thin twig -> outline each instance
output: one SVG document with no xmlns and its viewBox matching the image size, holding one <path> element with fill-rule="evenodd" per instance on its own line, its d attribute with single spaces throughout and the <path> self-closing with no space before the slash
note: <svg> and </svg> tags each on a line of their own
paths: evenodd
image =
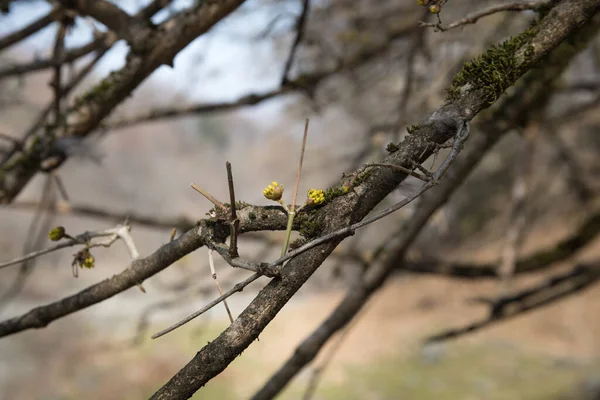
<svg viewBox="0 0 600 400">
<path fill-rule="evenodd" d="M 209 248 L 208 252 L 209 260 L 209 265 L 212 277 L 215 282 L 219 292 L 220 296 L 223 296 L 223 292 L 218 280 L 216 272 L 216 269 L 214 265 L 214 260 L 212 254 L 213 250 Z M 229 318 L 231 324 L 232 322 L 233 324 L 233 318 L 230 310 L 226 300 L 224 298 L 223 303 Z"/>
<path fill-rule="evenodd" d="M 440 31 L 444 31 L 468 24 L 474 24 L 480 19 L 498 12 L 507 11 L 511 11 L 538 10 L 548 5 L 552 0 L 538 0 L 536 1 L 518 2 L 507 4 L 494 5 L 484 9 L 475 12 L 466 16 L 466 17 L 452 23 L 445 27 L 440 24 L 442 23 L 427 23 L 422 21 L 418 24 L 423 27 L 432 27 L 436 30 Z"/>
<path fill-rule="evenodd" d="M 130 251 L 130 255 L 135 259 L 140 258 L 131 241 L 124 239 L 128 236 L 119 230 L 123 226 L 118 226 L 114 228 L 99 231 L 85 232 L 73 238 L 45 249 L 34 251 L 22 256 L 0 263 L 0 268 L 4 268 L 16 264 L 65 248 L 77 245 L 85 245 L 90 239 L 98 237 L 111 237 L 116 235 L 122 238 Z M 106 243 L 97 243 L 90 246 L 90 247 L 101 246 L 106 247 Z"/>
<path fill-rule="evenodd" d="M 61 102 L 62 94 L 61 81 L 62 61 L 64 57 L 64 43 L 67 27 L 65 20 L 58 25 L 53 54 L 54 67 L 54 76 L 51 85 L 54 91 L 54 99 L 53 104 L 54 114 L 54 127 L 59 127 L 61 116 Z"/>
<path fill-rule="evenodd" d="M 405 168 L 399 165 L 382 163 L 372 162 L 371 162 L 364 165 L 366 167 L 370 167 L 374 166 L 385 167 L 392 169 L 394 169 L 414 177 L 421 180 L 425 182 L 429 182 L 431 179 L 430 177 L 420 174 L 407 168 Z"/>
<path fill-rule="evenodd" d="M 306 145 L 308 132 L 309 122 L 308 117 L 305 121 L 305 125 L 302 144 L 300 157 L 295 186 L 294 192 L 292 200 L 292 205 L 291 210 L 295 212 L 295 208 L 297 197 L 301 176 Z"/>
<path fill-rule="evenodd" d="M 276 267 L 272 266 L 267 263 L 249 261 L 239 257 L 234 258 L 230 256 L 229 249 L 225 244 L 217 243 L 211 241 L 207 241 L 206 246 L 217 251 L 227 263 L 234 267 L 244 269 L 270 277 L 274 277 L 279 276 L 279 271 Z"/>
<path fill-rule="evenodd" d="M 281 255 L 284 256 L 287 252 L 289 245 L 291 234 L 292 227 L 294 218 L 296 214 L 296 204 L 298 191 L 300 182 L 307 139 L 309 121 L 308 117 L 305 121 L 305 126 L 298 169 L 292 201 L 291 207 L 288 213 L 288 222 L 286 230 L 286 235 Z"/>
<path fill-rule="evenodd" d="M 257 279 L 263 275 L 260 274 L 254 274 L 245 280 L 236 284 L 233 288 L 226 292 L 218 298 L 214 300 L 205 306 L 201 309 L 175 324 L 151 336 L 153 340 L 164 335 L 180 327 L 195 318 L 201 315 L 232 295 L 238 292 L 241 292 L 244 288 Z"/>
</svg>

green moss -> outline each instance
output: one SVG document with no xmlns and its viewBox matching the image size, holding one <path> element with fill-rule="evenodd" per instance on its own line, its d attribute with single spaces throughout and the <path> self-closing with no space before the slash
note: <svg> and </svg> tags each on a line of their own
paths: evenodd
<svg viewBox="0 0 600 400">
<path fill-rule="evenodd" d="M 392 142 L 391 142 L 387 144 L 386 149 L 389 153 L 393 153 L 399 150 L 399 146 L 396 144 Z"/>
<path fill-rule="evenodd" d="M 300 221 L 300 227 L 299 232 L 302 237 L 306 239 L 310 239 L 319 236 L 323 229 L 323 224 L 320 217 L 316 215 L 310 215 Z"/>
<path fill-rule="evenodd" d="M 80 97 L 77 98 L 74 103 L 74 107 L 78 108 L 87 103 L 92 102 L 100 97 L 104 94 L 113 86 L 114 80 L 114 72 L 107 77 L 101 81 L 96 85 Z"/>
<path fill-rule="evenodd" d="M 329 202 L 335 198 L 343 195 L 347 193 L 348 190 L 343 187 L 344 186 L 338 186 L 340 187 L 335 187 L 327 188 L 324 193 L 325 199 L 324 204 L 328 203 Z"/>
<path fill-rule="evenodd" d="M 237 210 L 241 210 L 249 206 L 250 206 L 250 204 L 242 201 L 236 201 L 236 208 Z"/>
<path fill-rule="evenodd" d="M 252 212 L 250 212 L 249 215 L 249 219 L 253 221 L 257 219 L 257 217 L 256 213 Z"/>
<path fill-rule="evenodd" d="M 447 90 L 446 101 L 452 101 L 457 99 L 466 85 L 471 85 L 470 90 L 481 90 L 486 101 L 492 103 L 522 75 L 522 65 L 516 58 L 516 53 L 530 41 L 537 32 L 537 24 L 534 25 L 519 35 L 511 38 L 499 45 L 494 45 L 483 54 L 466 63 L 461 70 L 454 77 L 451 86 Z M 530 44 L 525 51 L 525 57 L 533 57 L 534 48 Z"/>
<path fill-rule="evenodd" d="M 420 129 L 420 125 L 413 125 L 415 124 L 408 126 L 407 125 L 406 129 L 408 133 L 409 134 L 413 134 Z"/>
<path fill-rule="evenodd" d="M 268 219 L 268 215 L 266 213 L 262 213 L 264 214 L 261 214 L 261 218 L 264 220 Z"/>
</svg>

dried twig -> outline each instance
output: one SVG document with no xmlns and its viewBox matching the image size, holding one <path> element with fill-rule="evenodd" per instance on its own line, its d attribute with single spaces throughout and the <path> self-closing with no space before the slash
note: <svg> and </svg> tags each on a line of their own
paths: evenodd
<svg viewBox="0 0 600 400">
<path fill-rule="evenodd" d="M 223 292 L 218 280 L 215 267 L 214 264 L 214 260 L 212 254 L 213 249 L 209 249 L 208 253 L 209 261 L 209 268 L 210 266 L 211 275 L 218 289 L 220 296 L 223 296 Z M 229 318 L 231 324 L 232 322 L 233 324 L 233 318 L 230 310 L 226 300 L 224 299 L 223 298 L 223 303 Z"/>
<path fill-rule="evenodd" d="M 508 11 L 515 11 L 534 10 L 538 11 L 543 8 L 549 6 L 552 0 L 536 0 L 534 1 L 524 1 L 507 4 L 500 4 L 491 6 L 468 15 L 467 16 L 444 27 L 441 23 L 427 23 L 422 21 L 418 24 L 423 27 L 432 27 L 438 31 L 444 31 L 469 24 L 473 24 L 482 18 L 499 12 Z"/>
<path fill-rule="evenodd" d="M 292 201 L 291 207 L 288 212 L 288 223 L 286 231 L 286 235 L 281 255 L 284 256 L 287 252 L 290 240 L 292 227 L 295 215 L 296 215 L 296 204 L 299 185 L 300 181 L 307 138 L 309 121 L 308 117 L 305 122 L 305 126 L 298 169 Z"/>
<path fill-rule="evenodd" d="M 91 239 L 99 237 L 109 237 L 108 241 L 95 243 L 89 245 L 90 248 L 99 246 L 106 247 L 110 246 L 117 238 L 121 238 L 127 247 L 133 260 L 139 259 L 139 254 L 129 234 L 129 230 L 128 226 L 122 225 L 118 225 L 117 227 L 98 231 L 87 231 L 63 242 L 41 250 L 34 251 L 22 256 L 0 263 L 0 268 L 4 268 L 16 264 L 65 248 L 77 245 L 87 245 Z"/>
</svg>

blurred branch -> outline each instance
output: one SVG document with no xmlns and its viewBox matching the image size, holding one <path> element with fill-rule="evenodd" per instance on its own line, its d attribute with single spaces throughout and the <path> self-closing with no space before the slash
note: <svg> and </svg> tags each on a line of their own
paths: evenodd
<svg viewBox="0 0 600 400">
<path fill-rule="evenodd" d="M 235 110 L 240 107 L 255 105 L 267 100 L 283 95 L 295 92 L 304 92 L 311 96 L 318 84 L 324 80 L 338 73 L 355 68 L 371 60 L 388 49 L 394 41 L 405 36 L 417 28 L 417 24 L 411 18 L 390 28 L 385 39 L 379 43 L 367 45 L 347 60 L 340 61 L 337 66 L 331 69 L 298 75 L 294 80 L 286 79 L 286 83 L 275 89 L 262 93 L 250 94 L 231 102 L 225 102 L 196 104 L 179 107 L 170 107 L 158 108 L 129 117 L 121 119 L 109 120 L 101 125 L 106 129 L 118 129 L 150 121 L 204 113 Z"/>
<path fill-rule="evenodd" d="M 596 95 L 596 97 L 589 101 L 583 104 L 575 106 L 546 121 L 546 125 L 553 126 L 562 126 L 581 119 L 581 117 L 591 111 L 596 111 L 600 106 L 600 95 Z"/>
<path fill-rule="evenodd" d="M 134 33 L 132 30 L 135 26 L 136 20 L 116 5 L 104 0 L 58 0 L 58 2 L 68 9 L 75 10 L 80 16 L 89 16 L 93 18 L 104 25 L 110 30 L 116 33 L 118 37 L 124 39 L 128 42 L 133 43 Z"/>
<path fill-rule="evenodd" d="M 540 250 L 521 260 L 515 261 L 514 274 L 532 273 L 540 271 L 556 263 L 570 259 L 586 246 L 595 240 L 600 232 L 600 213 L 597 212 L 584 221 L 574 233 L 545 249 Z M 493 263 L 487 264 L 450 263 L 441 261 L 426 261 L 418 262 L 413 261 L 402 264 L 400 270 L 423 274 L 437 274 L 454 278 L 469 279 L 497 278 L 497 265 Z"/>
<path fill-rule="evenodd" d="M 53 53 L 54 65 L 54 76 L 50 86 L 54 89 L 54 97 L 53 106 L 55 117 L 54 126 L 58 127 L 60 123 L 61 113 L 61 99 L 63 95 L 61 79 L 62 63 L 63 58 L 66 32 L 68 26 L 64 16 L 62 21 L 59 23 L 56 35 Z"/>
<path fill-rule="evenodd" d="M 108 129 L 120 129 L 141 123 L 145 123 L 162 119 L 210 112 L 227 111 L 246 106 L 256 105 L 262 102 L 293 91 L 292 86 L 287 86 L 264 93 L 247 95 L 235 101 L 229 102 L 212 103 L 191 105 L 182 107 L 171 107 L 159 108 L 144 112 L 125 119 L 120 119 L 110 120 L 102 124 L 102 127 Z"/>
<path fill-rule="evenodd" d="M 44 16 L 21 29 L 22 30 L 17 31 L 0 38 L 0 51 L 20 41 L 25 39 L 30 36 L 43 29 L 50 24 L 61 14 L 58 7 L 55 7 L 54 9 Z"/>
<path fill-rule="evenodd" d="M 532 180 L 534 175 L 534 165 L 536 150 L 536 140 L 539 136 L 540 127 L 538 122 L 532 119 L 523 130 L 524 142 L 519 147 L 518 159 L 513 169 L 514 178 L 511 196 L 509 223 L 505 235 L 505 240 L 504 245 L 497 270 L 497 274 L 503 282 L 504 289 L 508 288 L 515 273 L 517 256 L 522 246 L 522 241 L 527 220 L 527 201 L 531 191 Z"/>
<path fill-rule="evenodd" d="M 116 212 L 90 206 L 69 204 L 67 207 L 55 205 L 48 205 L 48 209 L 61 215 L 78 215 L 95 218 L 109 219 L 115 221 L 121 221 L 126 219 L 132 223 L 154 228 L 165 229 L 170 229 L 175 227 L 183 231 L 186 231 L 195 227 L 196 221 L 185 217 L 171 218 L 162 218 L 154 216 L 146 216 L 130 212 Z M 18 202 L 8 205 L 7 207 L 15 209 L 31 210 L 37 207 L 37 202 Z"/>
<path fill-rule="evenodd" d="M 579 201 L 583 204 L 587 204 L 594 196 L 594 191 L 585 180 L 585 171 L 580 161 L 561 137 L 557 131 L 555 126 L 549 124 L 544 127 L 547 133 L 547 138 L 549 143 L 554 146 L 558 153 L 559 157 L 559 162 L 566 167 L 567 173 L 567 181 L 574 190 Z"/>
<path fill-rule="evenodd" d="M 24 149 L 23 144 L 42 127 L 55 106 L 55 101 L 50 101 L 44 109 L 40 113 L 30 128 L 25 132 L 24 137 L 20 139 L 18 147 L 16 146 L 2 158 L 2 162 L 0 162 L 0 169 L 4 163 L 18 152 L 22 152 Z M 98 52 L 93 59 L 76 74 L 65 86 L 61 88 L 60 93 L 56 93 L 55 96 L 62 97 L 66 97 L 92 70 L 99 61 L 106 53 L 108 49 L 103 49 Z"/>
<path fill-rule="evenodd" d="M 60 63 L 70 63 L 94 51 L 106 51 L 118 40 L 117 36 L 111 32 L 97 34 L 93 41 L 85 45 L 66 51 Z M 52 67 L 55 61 L 51 58 L 48 58 L 22 64 L 5 66 L 7 67 L 0 68 L 0 80 L 4 78 L 36 71 Z M 149 4 L 138 12 L 134 17 L 135 24 L 140 26 L 147 23 L 147 20 L 164 7 L 172 2 L 172 0 L 154 0 Z"/>
<path fill-rule="evenodd" d="M 482 320 L 457 329 L 452 329 L 427 338 L 426 343 L 438 342 L 459 337 L 479 330 L 498 322 L 535 310 L 571 295 L 579 293 L 595 284 L 600 278 L 600 270 L 597 265 L 579 265 L 567 273 L 554 276 L 544 283 L 530 287 L 514 295 L 501 297 L 497 299 L 475 299 L 476 302 L 480 302 L 490 307 L 488 317 Z"/>
<path fill-rule="evenodd" d="M 306 25 L 307 16 L 309 12 L 310 4 L 310 0 L 302 0 L 302 10 L 297 20 L 295 28 L 296 30 L 296 34 L 288 57 L 286 60 L 283 71 L 280 85 L 283 86 L 288 82 L 288 76 L 298 47 L 303 37 Z"/>
<path fill-rule="evenodd" d="M 77 100 L 74 105 L 65 115 L 65 120 L 70 123 L 61 130 L 61 137 L 86 137 L 100 125 L 101 121 L 155 70 L 162 65 L 173 65 L 173 58 L 192 41 L 209 30 L 218 22 L 242 4 L 245 0 L 225 0 L 219 3 L 209 2 L 200 2 L 183 12 L 178 13 L 155 29 L 148 28 L 146 37 L 143 43 L 144 51 L 136 51 L 132 48 L 123 67 L 119 70 L 113 72 Z M 28 141 L 22 153 L 10 158 L 0 165 L 0 203 L 10 203 L 33 176 L 42 169 L 44 153 L 48 151 L 47 146 L 36 146 Z M 67 158 L 67 154 L 62 154 L 59 160 L 52 167 L 57 169 Z"/>
<path fill-rule="evenodd" d="M 532 10 L 539 11 L 548 8 L 556 0 L 539 0 L 535 1 L 523 1 L 507 4 L 494 5 L 484 9 L 475 12 L 468 15 L 464 18 L 454 22 L 444 27 L 441 23 L 432 23 L 420 22 L 420 26 L 427 27 L 432 27 L 438 31 L 444 31 L 469 24 L 473 24 L 482 18 L 499 12 L 508 11 L 517 11 Z"/>
<path fill-rule="evenodd" d="M 104 35 L 85 45 L 66 51 L 60 63 L 70 63 L 96 50 L 101 50 L 110 48 L 116 41 L 116 37 L 112 34 L 108 35 Z M 50 68 L 55 64 L 55 60 L 52 58 L 46 58 L 26 63 L 14 65 L 9 65 L 0 68 L 0 80 L 11 76 L 20 75 L 30 72 L 38 71 L 43 69 Z"/>
<path fill-rule="evenodd" d="M 135 16 L 136 19 L 141 20 L 148 20 L 161 10 L 173 2 L 173 0 L 152 0 L 149 4 L 139 11 Z"/>
<path fill-rule="evenodd" d="M 127 246 L 131 256 L 134 260 L 140 257 L 130 237 L 125 233 L 124 229 L 129 229 L 128 227 L 120 225 L 114 228 L 98 231 L 85 232 L 66 241 L 44 249 L 35 251 L 5 262 L 0 262 L 0 269 L 32 259 L 61 249 L 78 245 L 88 245 L 90 248 L 99 246 L 108 247 L 113 242 L 109 242 L 108 246 L 104 242 L 94 243 L 89 242 L 94 238 L 105 237 L 121 238 Z"/>
<path fill-rule="evenodd" d="M 47 232 L 52 226 L 55 214 L 47 211 L 45 205 L 54 204 L 56 200 L 56 193 L 53 180 L 51 175 L 47 175 L 44 180 L 42 191 L 38 207 L 35 208 L 34 214 L 28 227 L 25 241 L 22 248 L 21 253 L 26 254 L 42 247 L 47 240 Z M 32 258 L 24 262 L 20 265 L 16 277 L 10 284 L 7 290 L 0 295 L 0 310 L 4 309 L 21 291 L 34 270 L 36 263 L 36 259 Z"/>
</svg>

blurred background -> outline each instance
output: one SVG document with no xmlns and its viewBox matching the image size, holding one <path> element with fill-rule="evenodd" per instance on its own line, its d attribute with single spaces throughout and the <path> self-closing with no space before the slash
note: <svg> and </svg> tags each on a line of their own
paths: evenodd
<svg viewBox="0 0 600 400">
<path fill-rule="evenodd" d="M 294 183 L 305 118 L 311 118 L 300 193 L 339 184 L 344 174 L 385 156 L 387 143 L 403 138 L 407 125 L 417 124 L 444 102 L 445 89 L 464 62 L 528 27 L 534 12 L 496 13 L 473 24 L 442 32 L 419 26 L 418 21 L 437 23 L 439 18 L 413 0 L 312 0 L 287 79 L 297 85 L 278 93 L 303 9 L 302 0 L 251 0 L 179 53 L 172 68 L 161 66 L 82 144 L 93 152 L 70 158 L 57 172 L 67 198 L 50 175 L 38 175 L 11 205 L 0 206 L 0 262 L 52 245 L 46 232 L 59 224 L 72 234 L 109 228 L 130 217 L 131 234 L 143 258 L 168 241 L 171 228 L 178 227 L 178 235 L 205 216 L 212 205 L 188 186 L 194 182 L 222 201 L 228 201 L 225 160 L 232 162 L 237 199 L 254 204 L 268 204 L 261 190 L 274 179 L 291 189 Z M 280 398 L 301 399 L 321 366 L 314 399 L 600 399 L 600 286 L 593 282 L 559 301 L 448 341 L 424 346 L 427 337 L 485 318 L 490 308 L 473 298 L 507 296 L 539 285 L 582 264 L 597 266 L 600 250 L 597 194 L 600 187 L 600 40 L 596 38 L 571 61 L 530 136 L 531 126 L 507 132 L 422 232 L 408 254 L 414 271 L 398 270 L 345 331 L 333 339 L 310 368 L 306 368 Z M 149 337 L 219 296 L 209 271 L 207 250 L 203 247 L 145 282 L 146 294 L 135 288 L 42 328 L 0 339 L 0 399 L 147 399 L 185 364 L 207 341 L 213 340 L 230 322 L 221 306 L 157 341 Z M 247 351 L 193 397 L 213 399 L 249 398 L 333 309 L 379 248 L 413 212 L 413 204 L 347 238 Z M 0 270 L 0 315 L 4 320 L 72 294 L 124 270 L 131 262 L 126 247 L 119 241 L 109 248 L 95 250 L 96 266 L 73 277 L 70 266 L 76 250 L 70 248 Z M 0 53 L 0 133 L 19 139 L 52 99 L 51 68 L 23 71 L 22 67 L 51 57 L 57 27 L 52 24 Z M 0 18 L 0 39 L 50 13 L 53 6 L 46 1 L 16 0 Z M 71 102 L 124 63 L 129 46 L 118 41 L 98 62 L 68 98 Z M 246 259 L 277 259 L 284 232 L 265 232 L 241 236 L 240 251 Z M 81 48 L 106 28 L 90 19 L 77 18 L 65 39 L 66 50 Z M 444 5 L 439 16 L 444 26 L 486 6 L 510 2 L 453 0 Z M 419 266 L 445 264 L 501 271 L 479 280 L 436 270 L 419 274 Z M 264 277 L 228 301 L 235 318 L 268 280 Z M 225 291 L 249 275 L 217 259 L 216 270 Z M 173 0 L 151 19 L 157 24 L 191 5 L 194 1 Z M 390 206 L 418 188 L 419 181 L 411 177 L 379 206 Z M 533 273 L 518 274 L 519 260 L 534 259 L 538 254 L 555 255 Z M 97 56 L 92 52 L 69 63 L 64 72 L 67 81 Z M 149 1 L 113 1 L 132 15 Z M 197 105 L 242 103 L 208 110 Z M 170 117 L 149 118 L 167 109 L 175 110 Z M 0 141 L 0 151 L 7 151 L 11 141 Z M 241 100 L 256 94 L 257 104 Z"/>
</svg>

